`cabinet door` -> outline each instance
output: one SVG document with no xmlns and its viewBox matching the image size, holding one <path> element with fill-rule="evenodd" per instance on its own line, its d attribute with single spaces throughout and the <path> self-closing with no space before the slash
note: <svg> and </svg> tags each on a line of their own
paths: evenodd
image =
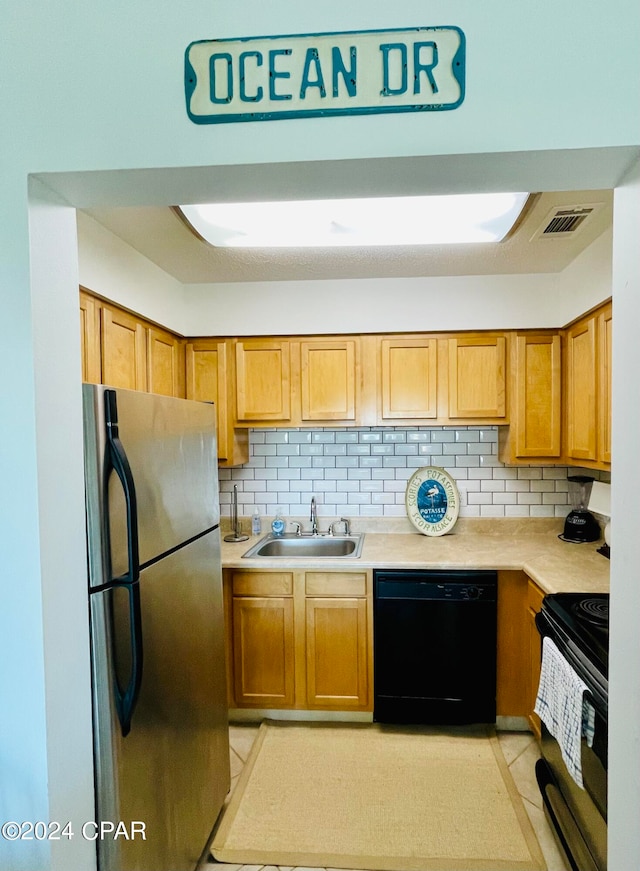
<svg viewBox="0 0 640 871">
<path fill-rule="evenodd" d="M 221 464 L 230 465 L 239 465 L 248 461 L 248 432 L 234 430 L 234 422 L 229 410 L 230 388 L 227 352 L 228 344 L 225 340 L 204 339 L 187 343 L 185 349 L 186 379 L 186 398 L 215 403 L 217 422 L 218 457 Z"/>
<path fill-rule="evenodd" d="M 381 378 L 381 415 L 383 420 L 437 418 L 437 340 L 432 338 L 390 338 L 381 340 L 380 352 Z"/>
<path fill-rule="evenodd" d="M 598 402 L 598 460 L 607 463 L 611 463 L 611 371 L 612 349 L 612 307 L 610 303 L 598 314 L 599 356 L 598 375 L 599 379 Z"/>
<path fill-rule="evenodd" d="M 121 310 L 105 305 L 101 309 L 102 380 L 108 386 L 145 391 L 147 387 L 147 353 L 145 328 L 135 317 Z"/>
<path fill-rule="evenodd" d="M 566 399 L 567 433 L 567 453 L 570 458 L 595 461 L 597 456 L 596 392 L 597 384 L 596 353 L 596 318 L 590 317 L 575 324 L 568 329 L 566 335 L 567 392 Z"/>
<path fill-rule="evenodd" d="M 506 418 L 506 340 L 504 336 L 463 336 L 449 339 L 449 418 L 460 418 L 496 419 L 502 421 Z"/>
<path fill-rule="evenodd" d="M 355 598 L 306 598 L 306 615 L 307 645 L 306 649 L 307 705 L 315 707 L 366 708 L 369 695 L 368 688 L 367 599 Z"/>
<path fill-rule="evenodd" d="M 561 453 L 561 343 L 560 335 L 539 335 L 528 334 L 516 336 L 516 378 L 514 418 L 510 421 L 515 434 L 515 457 L 559 457 Z"/>
<path fill-rule="evenodd" d="M 235 701 L 237 706 L 249 706 L 271 708 L 292 707 L 294 703 L 295 677 L 293 599 L 282 597 L 233 597 L 233 645 Z"/>
<path fill-rule="evenodd" d="M 301 360 L 301 381 L 302 421 L 338 420 L 354 422 L 356 418 L 356 394 L 359 364 L 355 339 L 331 341 L 304 341 L 300 342 Z"/>
<path fill-rule="evenodd" d="M 290 383 L 290 346 L 288 340 L 258 340 L 242 341 L 236 342 L 236 396 L 238 421 L 289 421 L 291 416 Z"/>
<path fill-rule="evenodd" d="M 82 370 L 82 381 L 92 383 L 101 383 L 100 323 L 100 315 L 99 304 L 93 297 L 81 292 L 80 297 L 81 352 Z"/>
<path fill-rule="evenodd" d="M 153 393 L 177 397 L 184 397 L 184 357 L 182 351 L 182 344 L 176 336 L 168 332 L 150 326 L 147 330 L 148 391 Z"/>
<path fill-rule="evenodd" d="M 530 699 L 529 679 L 530 665 L 529 619 L 527 607 L 527 588 L 528 578 L 523 572 L 515 570 L 502 570 L 498 572 L 497 603 L 497 651 L 496 712 L 498 716 L 528 718 L 532 709 Z"/>
<path fill-rule="evenodd" d="M 541 638 L 535 623 L 535 616 L 540 609 L 544 595 L 543 591 L 529 579 L 528 584 L 528 613 L 529 635 L 529 659 L 530 663 L 529 684 L 529 720 L 532 730 L 536 736 L 540 737 L 541 730 L 539 717 L 534 712 L 535 701 L 539 683 L 541 667 Z"/>
</svg>

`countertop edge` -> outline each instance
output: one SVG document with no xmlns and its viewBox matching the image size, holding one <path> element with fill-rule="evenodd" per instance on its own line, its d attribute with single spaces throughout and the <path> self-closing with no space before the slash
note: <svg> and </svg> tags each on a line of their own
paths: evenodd
<svg viewBox="0 0 640 871">
<path fill-rule="evenodd" d="M 222 569 L 269 570 L 312 570 L 351 571 L 381 569 L 494 569 L 498 571 L 522 571 L 546 593 L 567 592 L 609 592 L 609 561 L 596 551 L 601 542 L 576 545 L 559 541 L 556 535 L 454 535 L 432 538 L 418 534 L 366 532 L 360 558 L 300 558 L 294 559 L 241 557 L 263 536 L 253 536 L 241 543 L 222 543 Z"/>
</svg>

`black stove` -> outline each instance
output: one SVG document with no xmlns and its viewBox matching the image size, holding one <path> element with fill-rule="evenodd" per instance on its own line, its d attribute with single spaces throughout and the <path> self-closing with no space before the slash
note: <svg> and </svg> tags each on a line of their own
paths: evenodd
<svg viewBox="0 0 640 871">
<path fill-rule="evenodd" d="M 592 733 L 588 739 L 584 733 L 581 742 L 581 763 L 583 786 L 579 787 L 568 772 L 557 742 L 550 734 L 543 721 L 541 728 L 541 757 L 536 764 L 536 775 L 547 814 L 563 847 L 572 871 L 606 871 L 607 832 L 608 656 L 609 594 L 559 593 L 545 596 L 540 611 L 536 616 L 536 625 L 542 637 L 549 637 L 586 686 L 585 698 L 593 707 Z"/>
<path fill-rule="evenodd" d="M 554 630 L 567 635 L 583 656 L 591 660 L 594 666 L 599 669 L 603 677 L 608 678 L 609 594 L 559 593 L 547 595 L 544 599 L 542 611 L 551 622 Z"/>
</svg>

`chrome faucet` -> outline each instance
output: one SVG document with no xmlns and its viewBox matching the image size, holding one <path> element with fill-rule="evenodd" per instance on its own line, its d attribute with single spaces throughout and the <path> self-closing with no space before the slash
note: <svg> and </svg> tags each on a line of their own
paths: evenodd
<svg viewBox="0 0 640 871">
<path fill-rule="evenodd" d="M 310 513 L 311 529 L 311 535 L 318 535 L 318 531 L 317 512 L 315 496 L 312 496 L 311 501 Z"/>
<path fill-rule="evenodd" d="M 332 536 L 336 534 L 334 530 L 335 525 L 340 523 L 344 524 L 344 535 L 349 536 L 351 535 L 350 525 L 350 521 L 346 518 L 341 518 L 338 520 L 336 520 L 329 524 L 328 534 Z"/>
</svg>

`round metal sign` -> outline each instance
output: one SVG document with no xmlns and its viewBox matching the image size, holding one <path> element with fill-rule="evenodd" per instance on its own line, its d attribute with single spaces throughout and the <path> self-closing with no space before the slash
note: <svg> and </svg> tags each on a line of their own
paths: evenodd
<svg viewBox="0 0 640 871">
<path fill-rule="evenodd" d="M 455 481 L 444 469 L 436 467 L 425 467 L 416 471 L 408 481 L 405 499 L 407 515 L 417 530 L 426 535 L 435 536 L 444 535 L 452 530 L 458 518 L 460 502 L 458 490 Z"/>
</svg>

